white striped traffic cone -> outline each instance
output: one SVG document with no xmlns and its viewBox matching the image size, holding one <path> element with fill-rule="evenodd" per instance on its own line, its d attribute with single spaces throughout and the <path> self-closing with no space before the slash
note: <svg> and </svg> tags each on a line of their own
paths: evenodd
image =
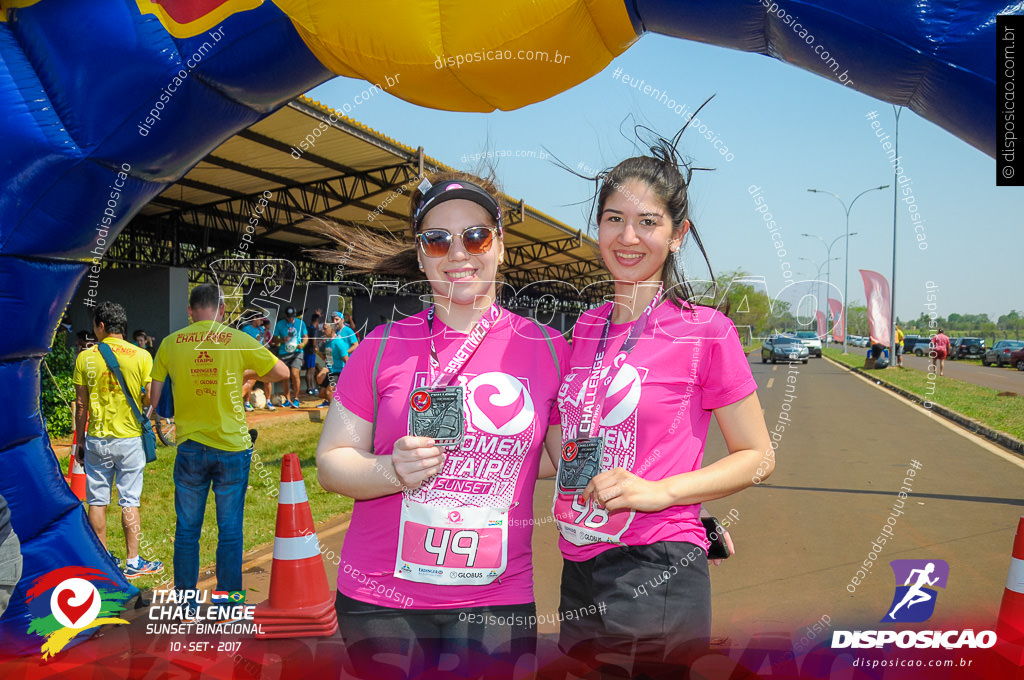
<svg viewBox="0 0 1024 680">
<path fill-rule="evenodd" d="M 283 458 L 269 599 L 256 607 L 254 619 L 258 625 L 256 638 L 282 638 L 332 635 L 337 629 L 337 619 L 334 607 L 334 599 L 329 588 L 297 454 L 289 453 Z"/>
</svg>

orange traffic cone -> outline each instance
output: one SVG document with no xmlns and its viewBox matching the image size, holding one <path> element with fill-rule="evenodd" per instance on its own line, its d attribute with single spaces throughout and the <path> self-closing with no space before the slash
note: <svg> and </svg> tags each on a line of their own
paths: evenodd
<svg viewBox="0 0 1024 680">
<path fill-rule="evenodd" d="M 69 459 L 68 468 L 65 479 L 74 494 L 80 501 L 84 501 L 86 493 L 86 476 L 84 466 L 76 458 L 74 454 L 77 447 L 77 430 L 73 436 L 73 440 Z"/>
<path fill-rule="evenodd" d="M 297 454 L 289 453 L 283 458 L 269 599 L 257 606 L 254 615 L 258 638 L 283 638 L 332 635 L 337 629 L 337 619 L 334 607 L 334 599 L 329 588 Z"/>
<path fill-rule="evenodd" d="M 1000 608 L 996 629 L 997 637 L 1001 641 L 1019 644 L 1024 643 L 1024 517 L 1020 517 L 1013 547 L 1009 573 Z"/>
<path fill-rule="evenodd" d="M 1013 546 L 1009 573 L 996 624 L 997 641 L 995 646 L 985 652 L 982 662 L 985 678 L 996 677 L 1008 680 L 1021 680 L 1024 676 L 1024 517 L 1020 517 Z"/>
</svg>

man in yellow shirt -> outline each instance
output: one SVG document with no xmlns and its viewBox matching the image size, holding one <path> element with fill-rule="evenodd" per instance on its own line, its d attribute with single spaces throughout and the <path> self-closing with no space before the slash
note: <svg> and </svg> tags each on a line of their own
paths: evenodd
<svg viewBox="0 0 1024 680">
<path fill-rule="evenodd" d="M 192 590 L 196 588 L 199 568 L 199 541 L 211 483 L 216 498 L 218 531 L 216 558 L 217 591 L 242 591 L 241 575 L 244 502 L 253 450 L 245 415 L 241 389 L 247 378 L 254 377 L 266 383 L 280 381 L 289 375 L 288 368 L 257 341 L 244 332 L 222 324 L 225 306 L 219 287 L 214 284 L 201 284 L 192 290 L 188 301 L 192 325 L 164 337 L 159 347 L 153 371 L 152 400 L 158 404 L 166 379 L 170 377 L 178 445 L 174 469 L 176 524 L 173 562 L 175 589 Z"/>
<path fill-rule="evenodd" d="M 895 327 L 895 351 L 898 367 L 902 367 L 903 363 L 902 359 L 903 353 L 903 349 L 905 334 L 897 323 Z"/>
<path fill-rule="evenodd" d="M 76 390 L 76 456 L 83 463 L 87 477 L 86 492 L 89 521 L 106 548 L 106 513 L 112 485 L 116 479 L 126 544 L 126 560 L 125 575 L 129 578 L 162 572 L 162 562 L 145 560 L 138 554 L 141 532 L 140 503 L 146 461 L 141 439 L 142 429 L 118 382 L 95 345 L 80 352 L 76 360 L 73 380 Z M 144 394 L 150 383 L 153 360 L 147 351 L 124 340 L 127 320 L 123 306 L 105 300 L 95 308 L 93 323 L 97 341 L 111 347 L 132 398 L 141 411 L 144 407 Z M 111 551 L 111 556 L 120 568 L 120 561 Z"/>
</svg>

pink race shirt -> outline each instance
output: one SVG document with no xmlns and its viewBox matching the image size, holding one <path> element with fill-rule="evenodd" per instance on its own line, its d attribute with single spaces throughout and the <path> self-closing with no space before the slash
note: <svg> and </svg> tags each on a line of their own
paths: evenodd
<svg viewBox="0 0 1024 680">
<path fill-rule="evenodd" d="M 601 471 L 621 467 L 651 481 L 700 469 L 712 410 L 738 401 L 756 391 L 756 384 L 733 323 L 717 310 L 700 306 L 682 309 L 664 301 L 654 311 L 634 349 L 617 369 L 612 366 L 632 324 L 611 324 L 599 390 L 607 390 L 598 433 L 605 441 Z M 654 513 L 622 511 L 608 513 L 582 503 L 580 496 L 555 494 L 554 517 L 597 530 L 603 535 L 619 536 L 618 541 L 628 545 L 646 545 L 665 540 L 690 542 L 708 549 L 709 545 L 699 517 L 700 505 L 676 506 Z M 585 383 L 591 373 L 603 325 L 611 310 L 611 302 L 582 315 L 575 327 L 570 365 L 558 394 L 564 440 L 576 435 L 582 414 Z M 558 542 L 565 558 L 583 562 L 616 545 L 607 541 L 576 545 L 562 536 Z M 610 369 L 614 378 L 610 386 L 603 385 Z"/>
<path fill-rule="evenodd" d="M 500 579 L 486 585 L 433 585 L 394 577 L 403 492 L 369 500 L 357 500 L 341 552 L 338 586 L 341 593 L 356 600 L 393 608 L 433 609 L 533 603 L 531 546 L 534 490 L 547 427 L 559 423 L 555 398 L 561 378 L 547 342 L 536 324 L 505 310 L 453 382 L 463 386 L 465 395 L 466 435 L 458 449 L 448 449 L 443 471 L 410 498 L 419 502 L 449 507 L 466 506 L 510 508 L 508 516 L 508 567 Z M 393 324 L 379 367 L 376 381 L 379 406 L 373 451 L 379 455 L 391 455 L 396 440 L 408 434 L 409 397 L 413 389 L 427 384 L 429 345 L 425 311 Z M 366 421 L 373 422 L 374 402 L 371 380 L 384 326 L 374 329 L 358 346 L 342 370 L 335 396 L 347 410 Z M 446 366 L 467 336 L 454 331 L 434 318 L 435 343 L 441 367 Z M 557 331 L 547 328 L 562 370 L 568 365 L 569 346 Z M 393 474 L 389 464 L 381 473 Z"/>
</svg>

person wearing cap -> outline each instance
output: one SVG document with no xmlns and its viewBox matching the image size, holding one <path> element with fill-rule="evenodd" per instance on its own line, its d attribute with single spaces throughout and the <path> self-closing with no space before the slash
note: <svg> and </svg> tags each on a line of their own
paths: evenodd
<svg viewBox="0 0 1024 680">
<path fill-rule="evenodd" d="M 452 677 L 479 677 L 485 669 L 499 677 L 510 675 L 517 660 L 537 649 L 531 550 L 534 487 L 538 475 L 555 472 L 542 452 L 546 439 L 558 443 L 556 396 L 569 347 L 559 333 L 498 306 L 496 277 L 504 255 L 501 209 L 492 183 L 456 172 L 434 177 L 411 194 L 413 243 L 341 231 L 335 235 L 346 254 L 334 253 L 335 262 L 343 258 L 349 270 L 426 280 L 434 303 L 426 310 L 370 331 L 348 358 L 316 450 L 318 478 L 324 489 L 357 499 L 340 556 L 336 605 L 341 631 L 356 677 L 396 677 L 413 677 L 436 667 L 445 653 L 459 659 Z"/>
<path fill-rule="evenodd" d="M 247 322 L 241 325 L 241 330 L 248 335 L 264 346 L 270 342 L 266 332 L 265 325 L 268 321 L 261 313 L 253 311 L 249 314 Z M 243 396 L 244 406 L 246 411 L 253 411 L 254 409 L 249 399 L 253 390 L 259 382 L 253 377 L 245 382 L 243 386 Z M 271 411 L 277 411 L 268 397 L 265 409 Z M 270 389 L 269 385 L 264 385 L 264 392 L 268 392 Z"/>
<path fill-rule="evenodd" d="M 285 318 L 278 321 L 274 329 L 272 344 L 276 346 L 279 358 L 290 371 L 290 378 L 286 392 L 284 405 L 293 408 L 299 408 L 300 380 L 301 370 L 304 364 L 302 348 L 308 340 L 308 333 L 306 325 L 302 319 L 296 317 L 296 311 L 294 307 L 290 306 L 285 309 Z"/>
</svg>

